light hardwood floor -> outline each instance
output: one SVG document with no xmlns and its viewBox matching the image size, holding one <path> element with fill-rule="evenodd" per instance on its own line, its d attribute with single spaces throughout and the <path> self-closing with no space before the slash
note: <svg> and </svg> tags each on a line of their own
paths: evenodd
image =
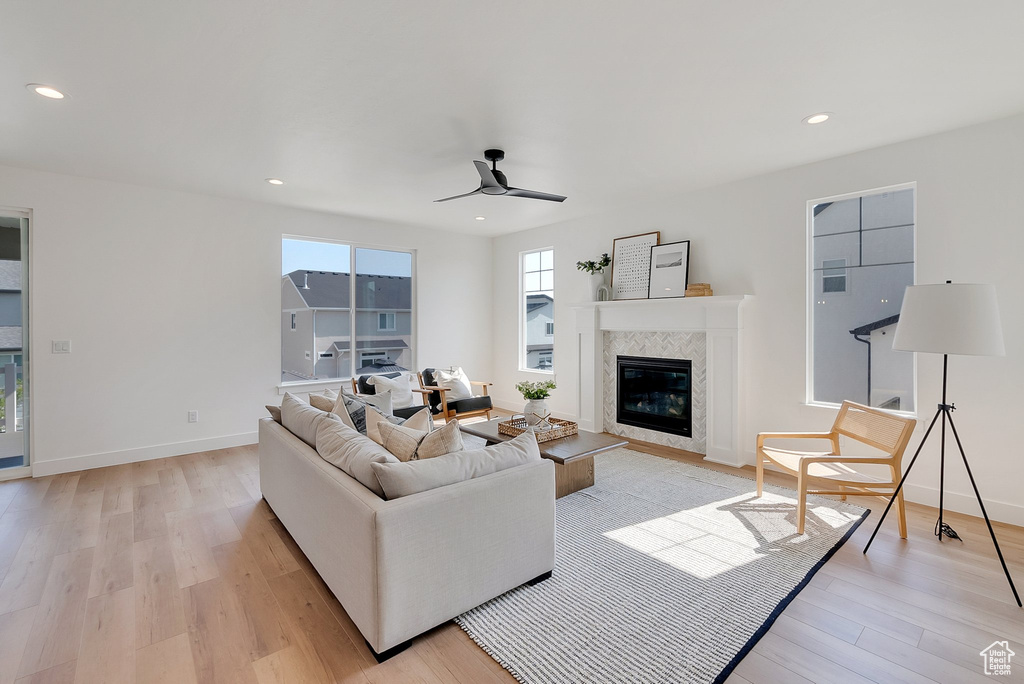
<svg viewBox="0 0 1024 684">
<path fill-rule="evenodd" d="M 383 664 L 376 664 L 359 633 L 259 494 L 257 451 L 253 445 L 0 485 L 0 683 L 129 682 L 151 683 L 436 682 L 489 683 L 515 681 L 450 622 L 414 640 L 413 647 Z M 983 682 L 979 651 L 995 640 L 1008 639 L 1021 660 L 1011 681 L 1024 681 L 1024 613 L 1013 604 L 981 520 L 953 514 L 949 518 L 966 543 L 939 543 L 932 538 L 933 510 L 909 506 L 910 541 L 902 542 L 888 523 L 867 557 L 860 554 L 875 516 L 827 563 L 735 671 L 732 682 Z M 1024 530 L 1000 524 L 997 530 L 1014 574 L 1024 583 Z M 635 448 L 684 461 L 697 460 L 688 454 L 642 445 Z"/>
</svg>

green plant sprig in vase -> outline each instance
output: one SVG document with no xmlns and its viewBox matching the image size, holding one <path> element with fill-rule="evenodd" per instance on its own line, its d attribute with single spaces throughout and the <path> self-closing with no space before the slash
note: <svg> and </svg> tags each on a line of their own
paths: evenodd
<svg viewBox="0 0 1024 684">
<path fill-rule="evenodd" d="M 516 384 L 516 388 L 527 401 L 523 413 L 526 423 L 531 426 L 537 425 L 550 414 L 545 400 L 556 387 L 555 381 L 550 381 L 521 382 Z"/>
</svg>

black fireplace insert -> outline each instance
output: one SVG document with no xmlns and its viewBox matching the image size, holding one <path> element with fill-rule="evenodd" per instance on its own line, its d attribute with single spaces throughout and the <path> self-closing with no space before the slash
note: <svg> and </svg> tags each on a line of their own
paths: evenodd
<svg viewBox="0 0 1024 684">
<path fill-rule="evenodd" d="M 692 437 L 691 416 L 691 378 L 692 364 L 690 360 L 621 356 L 617 356 L 617 384 L 616 421 L 620 423 L 688 437 Z"/>
</svg>

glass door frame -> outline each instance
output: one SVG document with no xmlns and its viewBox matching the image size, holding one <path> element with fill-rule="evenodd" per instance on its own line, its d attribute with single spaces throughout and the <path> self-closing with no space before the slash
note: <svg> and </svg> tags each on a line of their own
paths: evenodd
<svg viewBox="0 0 1024 684">
<path fill-rule="evenodd" d="M 22 301 L 22 369 L 23 386 L 22 393 L 22 411 L 24 450 L 24 465 L 0 470 L 0 481 L 32 476 L 32 464 L 31 457 L 34 445 L 33 433 L 31 427 L 32 401 L 30 373 L 31 363 L 31 321 L 32 317 L 31 298 L 31 286 L 32 228 L 33 222 L 32 211 L 28 209 L 0 205 L 0 215 L 10 218 L 18 218 L 21 223 Z"/>
</svg>

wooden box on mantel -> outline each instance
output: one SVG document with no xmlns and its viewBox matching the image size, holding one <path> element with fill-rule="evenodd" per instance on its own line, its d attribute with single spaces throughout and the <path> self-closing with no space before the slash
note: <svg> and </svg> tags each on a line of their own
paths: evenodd
<svg viewBox="0 0 1024 684">
<path fill-rule="evenodd" d="M 685 297 L 690 297 L 713 296 L 713 291 L 709 283 L 690 283 L 685 291 Z"/>
</svg>

